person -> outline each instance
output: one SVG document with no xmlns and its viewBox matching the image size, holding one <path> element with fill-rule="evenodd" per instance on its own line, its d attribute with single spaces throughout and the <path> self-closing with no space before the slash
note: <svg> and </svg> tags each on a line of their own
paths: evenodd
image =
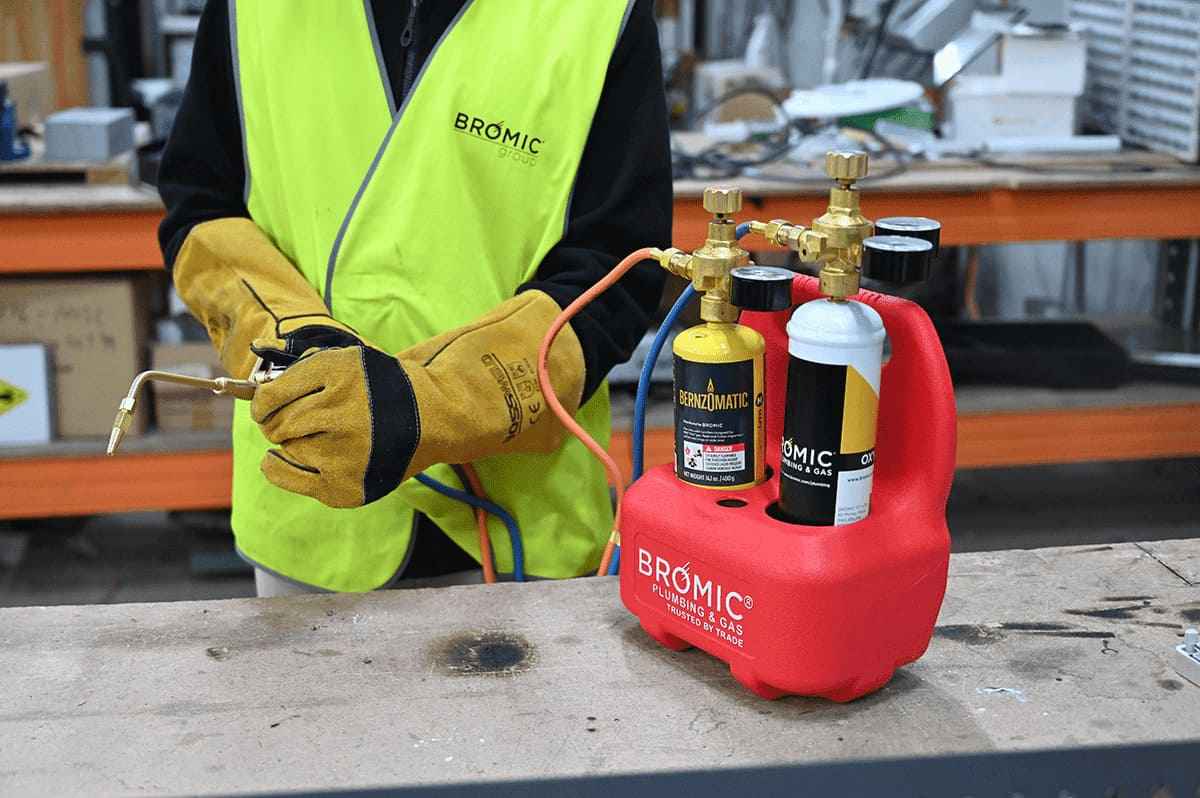
<svg viewBox="0 0 1200 798">
<path fill-rule="evenodd" d="M 472 510 L 412 480 L 418 472 L 463 488 L 450 464 L 474 463 L 488 497 L 516 516 L 524 546 L 524 573 L 533 578 L 568 578 L 594 571 L 611 527 L 611 502 L 603 470 L 547 409 L 536 378 L 537 347 L 555 316 L 633 249 L 670 244 L 672 192 L 665 99 L 652 0 L 605 0 L 549 4 L 535 0 L 380 0 L 309 2 L 210 0 L 201 15 L 189 81 L 160 165 L 159 189 L 167 209 L 159 239 L 178 294 L 203 324 L 230 375 L 245 378 L 259 359 L 289 367 L 234 411 L 232 521 L 237 551 L 254 566 L 260 596 L 304 590 L 367 591 L 403 578 L 438 576 L 476 566 L 481 556 Z M 662 298 L 662 270 L 643 262 L 570 322 L 549 352 L 554 392 L 587 430 L 603 441 L 610 428 L 606 373 L 630 356 Z M 493 535 L 497 572 L 512 573 L 514 553 L 505 535 Z"/>
</svg>

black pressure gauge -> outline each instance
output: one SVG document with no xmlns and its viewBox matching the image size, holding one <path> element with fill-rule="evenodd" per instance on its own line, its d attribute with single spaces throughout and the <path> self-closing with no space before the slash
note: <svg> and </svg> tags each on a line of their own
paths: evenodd
<svg viewBox="0 0 1200 798">
<path fill-rule="evenodd" d="M 878 220 L 875 224 L 876 235 L 883 236 L 903 236 L 919 238 L 930 242 L 933 246 L 933 254 L 935 258 L 940 249 L 940 240 L 941 224 L 935 220 L 923 217 L 903 216 L 897 216 Z"/>
<path fill-rule="evenodd" d="M 913 283 L 925 280 L 928 275 L 935 246 L 927 240 L 910 236 L 890 235 L 877 235 L 863 240 L 863 275 L 869 278 L 893 283 Z"/>
<path fill-rule="evenodd" d="M 787 309 L 791 304 L 791 289 L 795 274 L 787 269 L 761 266 L 738 267 L 731 271 L 731 304 L 744 310 L 772 312 Z"/>
</svg>

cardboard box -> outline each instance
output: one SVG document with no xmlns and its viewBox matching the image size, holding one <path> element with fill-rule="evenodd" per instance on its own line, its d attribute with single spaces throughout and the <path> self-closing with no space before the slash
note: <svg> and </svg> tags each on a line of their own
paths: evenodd
<svg viewBox="0 0 1200 798">
<path fill-rule="evenodd" d="M 42 342 L 50 348 L 54 366 L 56 428 L 61 437 L 108 437 L 119 400 L 125 395 L 134 376 L 143 369 L 146 340 L 146 281 L 135 277 L 14 279 L 0 277 L 0 343 Z M 143 429 L 148 413 L 136 413 L 131 434 Z"/>
<path fill-rule="evenodd" d="M 153 384 L 155 413 L 159 431 L 182 431 L 231 430 L 235 399 L 179 385 L 157 382 Z M 172 344 L 155 344 L 151 351 L 152 368 L 206 378 L 227 376 L 212 345 L 206 342 L 200 343 L 189 342 Z"/>
<path fill-rule="evenodd" d="M 29 125 L 43 122 L 55 106 L 54 84 L 47 64 L 43 62 L 2 62 L 0 66 L 0 81 L 5 81 L 8 85 L 10 99 L 16 104 L 18 121 L 22 125 Z"/>
<path fill-rule="evenodd" d="M 52 438 L 53 408 L 52 397 L 52 376 L 49 353 L 45 344 L 0 344 L 0 445 L 35 445 L 48 443 Z"/>
</svg>

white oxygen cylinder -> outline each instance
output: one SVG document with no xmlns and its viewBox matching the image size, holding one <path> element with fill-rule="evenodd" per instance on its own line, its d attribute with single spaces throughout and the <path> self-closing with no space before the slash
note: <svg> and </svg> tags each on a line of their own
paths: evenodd
<svg viewBox="0 0 1200 798">
<path fill-rule="evenodd" d="M 786 327 L 789 339 L 789 363 L 781 460 L 780 509 L 789 520 L 806 525 L 847 525 L 866 518 L 870 510 L 883 347 L 886 332 L 881 318 L 873 308 L 853 300 L 838 301 L 824 298 L 810 301 L 797 308 Z"/>
</svg>

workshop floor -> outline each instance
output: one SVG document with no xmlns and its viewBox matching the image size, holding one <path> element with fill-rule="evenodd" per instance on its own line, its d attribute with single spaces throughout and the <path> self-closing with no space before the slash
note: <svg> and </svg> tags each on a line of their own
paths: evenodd
<svg viewBox="0 0 1200 798">
<path fill-rule="evenodd" d="M 223 598 L 253 595 L 253 577 L 232 552 L 231 541 L 217 516 L 192 513 L 170 518 L 166 513 L 141 513 L 102 517 L 0 525 L 0 606 L 133 602 Z M 1200 459 L 1130 463 L 1096 464 L 959 472 L 948 511 L 956 552 L 1200 537 Z"/>
</svg>

